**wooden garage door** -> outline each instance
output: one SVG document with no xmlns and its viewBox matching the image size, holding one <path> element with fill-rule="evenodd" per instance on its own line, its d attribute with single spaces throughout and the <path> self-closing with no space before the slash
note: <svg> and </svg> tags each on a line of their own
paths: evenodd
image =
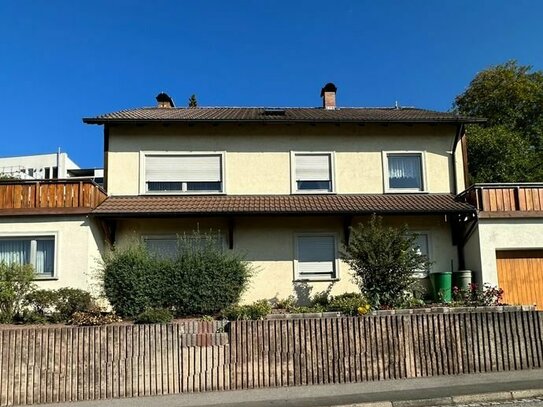
<svg viewBox="0 0 543 407">
<path fill-rule="evenodd" d="M 496 251 L 498 278 L 499 285 L 504 291 L 504 303 L 513 304 L 529 305 L 536 304 L 539 310 L 543 310 L 543 250 L 521 250 L 517 251 Z"/>
</svg>

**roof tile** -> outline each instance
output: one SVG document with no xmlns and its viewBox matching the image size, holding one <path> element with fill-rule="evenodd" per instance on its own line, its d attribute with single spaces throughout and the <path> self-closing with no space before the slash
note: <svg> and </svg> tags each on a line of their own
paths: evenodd
<svg viewBox="0 0 543 407">
<path fill-rule="evenodd" d="M 275 113 L 279 110 L 284 110 L 284 114 L 266 114 L 269 108 L 259 107 L 209 107 L 187 108 L 168 108 L 145 107 L 119 111 L 82 119 L 85 123 L 94 124 L 101 124 L 113 122 L 169 121 L 188 122 L 227 122 L 231 121 L 270 122 L 403 122 L 428 122 L 463 123 L 484 121 L 483 119 L 466 117 L 449 112 L 442 112 L 413 108 L 342 108 L 331 110 L 319 108 L 273 108 Z"/>
<path fill-rule="evenodd" d="M 169 195 L 137 196 L 118 196 L 110 197 L 92 212 L 96 215 L 109 216 L 164 216 L 175 215 L 262 214 L 344 214 L 379 213 L 435 213 L 468 212 L 475 211 L 471 205 L 456 201 L 452 194 L 367 194 L 365 195 L 225 195 L 203 196 L 173 196 Z"/>
</svg>

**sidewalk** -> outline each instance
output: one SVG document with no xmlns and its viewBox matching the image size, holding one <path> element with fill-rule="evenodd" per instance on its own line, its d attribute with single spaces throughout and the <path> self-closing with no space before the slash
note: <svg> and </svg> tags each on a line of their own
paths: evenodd
<svg viewBox="0 0 543 407">
<path fill-rule="evenodd" d="M 475 396 L 455 399 L 467 404 L 485 400 L 485 393 L 501 393 L 496 395 L 500 400 L 511 399 L 515 394 L 520 397 L 530 397 L 530 393 L 510 393 L 516 391 L 536 389 L 540 391 L 534 395 L 543 395 L 543 369 L 467 375 L 434 377 L 349 384 L 272 388 L 251 390 L 215 392 L 133 398 L 40 405 L 40 407 L 66 406 L 83 407 L 154 407 L 215 406 L 228 407 L 232 406 L 253 407 L 282 406 L 335 406 L 359 403 L 382 402 L 379 406 L 408 406 L 422 405 L 415 403 L 389 403 L 400 401 L 426 399 L 436 399 L 433 405 L 450 404 L 456 400 L 450 397 L 465 395 Z"/>
</svg>

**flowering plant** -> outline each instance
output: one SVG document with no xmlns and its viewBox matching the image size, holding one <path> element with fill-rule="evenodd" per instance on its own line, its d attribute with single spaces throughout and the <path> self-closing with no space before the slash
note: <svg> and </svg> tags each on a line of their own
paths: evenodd
<svg viewBox="0 0 543 407">
<path fill-rule="evenodd" d="M 469 306 L 494 306 L 503 305 L 502 301 L 504 292 L 501 288 L 486 283 L 481 287 L 474 283 L 470 283 L 467 289 L 461 289 L 457 287 L 453 287 L 452 293 L 453 295 L 453 301 L 459 304 Z"/>
</svg>

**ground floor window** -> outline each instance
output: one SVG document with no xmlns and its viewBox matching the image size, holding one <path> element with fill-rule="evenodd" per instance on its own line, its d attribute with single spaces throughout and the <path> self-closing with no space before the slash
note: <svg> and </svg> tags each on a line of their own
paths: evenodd
<svg viewBox="0 0 543 407">
<path fill-rule="evenodd" d="M 4 262 L 8 264 L 14 263 L 21 264 L 29 264 L 33 266 L 38 277 L 53 277 L 55 265 L 55 240 L 54 236 L 39 236 L 37 237 L 4 237 L 0 238 L 0 262 Z"/>
<path fill-rule="evenodd" d="M 160 258 L 174 259 L 177 255 L 179 250 L 184 248 L 193 249 L 202 249 L 207 245 L 211 245 L 211 247 L 221 250 L 224 248 L 224 240 L 222 235 L 218 233 L 209 234 L 197 233 L 198 234 L 174 235 L 161 235 L 145 236 L 143 239 L 145 246 L 150 253 Z"/>
<path fill-rule="evenodd" d="M 295 261 L 296 279 L 300 280 L 319 281 L 336 279 L 338 274 L 337 271 L 337 240 L 335 234 L 298 234 L 295 238 Z"/>
</svg>

